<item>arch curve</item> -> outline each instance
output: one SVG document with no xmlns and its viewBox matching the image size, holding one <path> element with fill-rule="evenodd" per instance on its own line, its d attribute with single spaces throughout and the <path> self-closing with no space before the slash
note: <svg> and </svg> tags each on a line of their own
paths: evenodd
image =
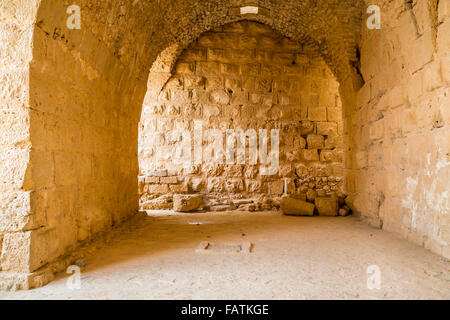
<svg viewBox="0 0 450 320">
<path fill-rule="evenodd" d="M 202 33 L 215 27 L 245 19 L 264 23 L 290 38 L 317 48 L 340 82 L 349 88 L 349 105 L 360 83 L 355 69 L 350 62 L 358 60 L 357 50 L 360 34 L 362 0 L 311 0 L 305 1 L 255 0 L 178 0 L 156 1 L 78 0 L 82 17 L 81 30 L 69 30 L 66 25 L 67 15 L 64 3 L 58 0 L 6 0 L 0 4 L 4 30 L 8 41 L 7 54 L 0 56 L 3 78 L 10 82 L 12 90 L 1 92 L 1 101 L 9 116 L 9 131 L 20 130 L 20 140 L 1 144 L 6 158 L 2 162 L 11 167 L 12 174 L 2 184 L 2 198 L 15 209 L 0 223 L 0 234 L 4 242 L 1 258 L 3 272 L 22 274 L 21 278 L 10 281 L 11 285 L 25 287 L 40 285 L 27 275 L 46 271 L 53 261 L 72 250 L 82 242 L 133 215 L 138 207 L 137 177 L 138 173 L 137 147 L 138 125 L 150 67 L 154 61 L 175 60 L 178 53 Z M 259 5 L 260 14 L 241 16 L 238 10 L 241 5 Z"/>
</svg>

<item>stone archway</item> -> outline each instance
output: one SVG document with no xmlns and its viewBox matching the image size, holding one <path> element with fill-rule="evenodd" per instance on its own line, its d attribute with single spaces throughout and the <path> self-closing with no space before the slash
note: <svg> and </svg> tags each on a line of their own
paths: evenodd
<svg viewBox="0 0 450 320">
<path fill-rule="evenodd" d="M 139 147 L 140 177 L 140 201 L 142 210 L 172 209 L 172 193 L 199 193 L 204 195 L 205 205 L 210 211 L 238 209 L 233 203 L 241 203 L 240 211 L 249 208 L 256 211 L 278 209 L 281 195 L 287 194 L 313 202 L 317 193 L 322 196 L 339 194 L 343 204 L 343 133 L 342 110 L 338 83 L 316 48 L 291 40 L 263 23 L 240 20 L 205 32 L 179 55 L 179 47 L 174 46 L 163 52 L 151 68 L 140 126 Z M 276 159 L 268 158 L 268 163 L 262 164 L 264 154 L 269 154 L 261 141 L 268 139 L 266 148 L 270 147 L 274 130 L 279 132 L 277 146 L 279 153 Z M 207 150 L 223 154 L 211 160 Z M 207 138 L 212 129 L 218 136 Z M 275 171 L 268 174 L 269 165 Z M 235 138 L 239 140 L 237 151 Z M 335 200 L 326 198 L 330 203 Z"/>
<path fill-rule="evenodd" d="M 365 30 L 363 21 L 364 3 L 358 0 L 264 1 L 243 0 L 185 1 L 79 1 L 83 22 L 81 30 L 67 30 L 67 6 L 56 0 L 7 0 L 0 4 L 1 33 L 2 37 L 0 106 L 2 114 L 0 204 L 1 286 L 7 288 L 28 288 L 49 282 L 53 272 L 65 264 L 53 264 L 80 244 L 134 214 L 138 206 L 137 177 L 138 170 L 137 151 L 138 124 L 149 68 L 162 52 L 179 52 L 206 30 L 245 18 L 268 24 L 285 35 L 316 48 L 322 55 L 339 82 L 344 111 L 344 136 L 347 189 L 353 194 L 352 206 L 373 224 L 396 232 L 440 254 L 449 255 L 448 212 L 448 180 L 442 180 L 448 170 L 448 58 L 449 7 L 444 1 L 437 7 L 424 0 L 407 7 L 404 1 L 375 1 L 381 8 L 386 22 L 381 30 Z M 258 14 L 241 16 L 239 7 L 256 4 L 260 9 Z M 425 120 L 419 120 L 424 108 L 431 110 Z M 363 83 L 358 68 L 365 79 L 364 87 L 358 91 Z M 421 154 L 416 162 L 411 154 Z M 419 13 L 421 18 L 410 19 Z"/>
</svg>

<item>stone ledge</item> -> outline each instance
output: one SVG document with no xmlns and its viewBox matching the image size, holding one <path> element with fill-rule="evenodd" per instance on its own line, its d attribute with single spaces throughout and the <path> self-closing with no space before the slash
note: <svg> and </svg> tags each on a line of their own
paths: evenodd
<svg viewBox="0 0 450 320">
<path fill-rule="evenodd" d="M 50 282 L 54 279 L 54 274 L 49 267 L 45 269 L 31 273 L 0 272 L 0 290 L 7 291 L 27 290 L 44 286 Z"/>
</svg>

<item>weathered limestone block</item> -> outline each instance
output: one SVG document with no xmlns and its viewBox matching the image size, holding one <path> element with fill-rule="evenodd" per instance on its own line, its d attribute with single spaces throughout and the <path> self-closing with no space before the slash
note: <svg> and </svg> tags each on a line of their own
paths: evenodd
<svg viewBox="0 0 450 320">
<path fill-rule="evenodd" d="M 26 178 L 31 178 L 26 176 L 28 166 L 29 166 L 30 151 L 28 149 L 14 148 L 0 148 L 0 190 L 18 190 L 22 189 Z"/>
<path fill-rule="evenodd" d="M 308 110 L 308 120 L 313 121 L 327 121 L 327 108 L 318 107 L 320 108 L 313 107 L 309 107 Z"/>
<path fill-rule="evenodd" d="M 212 177 L 207 179 L 207 190 L 209 193 L 214 192 L 223 192 L 225 189 L 224 182 L 222 178 L 218 177 Z"/>
<path fill-rule="evenodd" d="M 314 204 L 309 203 L 305 201 L 299 200 L 286 196 L 282 198 L 280 202 L 280 206 L 282 211 L 285 215 L 306 216 L 313 216 L 315 207 Z"/>
<path fill-rule="evenodd" d="M 147 188 L 148 186 L 147 192 L 151 194 L 164 194 L 169 192 L 169 188 L 168 185 L 164 184 L 158 184 L 156 185 L 148 185 Z"/>
<path fill-rule="evenodd" d="M 304 150 L 303 151 L 303 156 L 306 161 L 319 161 L 319 154 L 317 149 L 306 149 Z"/>
<path fill-rule="evenodd" d="M 195 70 L 195 63 L 189 63 L 181 62 L 183 63 L 178 63 L 176 67 L 176 72 L 179 73 L 186 74 L 193 73 Z"/>
<path fill-rule="evenodd" d="M 293 146 L 297 148 L 303 149 L 306 148 L 306 139 L 305 139 L 302 137 L 295 136 L 293 140 Z"/>
<path fill-rule="evenodd" d="M 209 210 L 212 212 L 217 212 L 232 211 L 237 209 L 238 208 L 234 205 L 232 204 L 228 205 L 219 205 L 211 206 Z"/>
<path fill-rule="evenodd" d="M 149 176 L 151 177 L 145 177 L 145 183 L 148 184 L 158 184 L 160 182 L 160 178 L 158 177 L 153 177 Z"/>
<path fill-rule="evenodd" d="M 167 169 L 159 169 L 155 170 L 152 170 L 148 172 L 147 171 L 147 176 L 160 177 L 165 177 L 169 174 L 168 173 Z"/>
<path fill-rule="evenodd" d="M 314 122 L 310 121 L 301 121 L 300 130 L 300 134 L 302 135 L 306 135 L 314 133 L 314 127 L 315 129 Z"/>
<path fill-rule="evenodd" d="M 330 136 L 325 139 L 325 144 L 324 148 L 327 149 L 333 149 L 341 146 L 342 144 L 342 137 L 336 136 Z"/>
<path fill-rule="evenodd" d="M 373 123 L 372 124 L 370 128 L 370 139 L 374 140 L 378 140 L 383 138 L 384 134 L 384 121 L 380 120 Z"/>
<path fill-rule="evenodd" d="M 211 165 L 204 166 L 202 171 L 207 173 L 208 176 L 213 177 L 217 177 L 221 176 L 224 172 L 224 167 L 221 165 L 209 164 Z"/>
<path fill-rule="evenodd" d="M 193 177 L 189 179 L 189 185 L 192 189 L 193 191 L 198 192 L 202 190 L 204 188 L 205 184 L 205 179 L 201 177 Z"/>
<path fill-rule="evenodd" d="M 6 106 L 10 108 L 20 108 L 23 106 L 28 104 L 29 88 L 28 84 L 29 82 L 29 70 L 27 66 L 22 68 L 10 69 L 5 70 L 0 69 L 0 83 L 5 84 L 0 87 L 0 104 L 2 107 Z"/>
<path fill-rule="evenodd" d="M 233 178 L 225 180 L 225 187 L 228 193 L 235 193 L 244 191 L 244 183 L 243 179 L 236 178 Z"/>
<path fill-rule="evenodd" d="M 0 110 L 0 147 L 10 147 L 19 146 L 26 147 L 30 145 L 29 138 L 29 117 L 27 109 L 10 109 L 6 110 Z"/>
<path fill-rule="evenodd" d="M 167 210 L 172 209 L 173 205 L 173 197 L 171 196 L 165 195 L 155 199 L 144 202 L 140 207 L 144 210 Z"/>
<path fill-rule="evenodd" d="M 337 122 L 342 120 L 342 108 L 338 107 L 328 107 L 327 110 L 327 120 L 330 122 Z"/>
<path fill-rule="evenodd" d="M 184 83 L 185 87 L 189 89 L 198 88 L 204 88 L 206 82 L 206 78 L 202 77 L 203 76 L 190 75 L 186 75 L 184 78 Z"/>
<path fill-rule="evenodd" d="M 23 290 L 29 290 L 35 288 L 41 287 L 49 283 L 54 279 L 54 275 L 53 271 L 49 268 L 45 268 L 45 269 L 30 273 L 4 272 L 0 272 L 0 290 L 12 291 Z"/>
<path fill-rule="evenodd" d="M 294 169 L 290 163 L 288 163 L 286 164 L 280 165 L 279 173 L 279 176 L 284 177 L 292 177 L 294 173 Z"/>
<path fill-rule="evenodd" d="M 54 230 L 46 230 L 42 229 L 38 230 L 24 232 L 8 233 L 4 235 L 3 244 L 0 260 L 2 271 L 24 273 L 31 273 L 50 261 L 51 259 L 56 257 L 58 248 L 56 246 L 59 244 L 54 240 L 58 238 Z"/>
<path fill-rule="evenodd" d="M 31 213 L 31 207 L 33 192 L 16 191 L 18 192 L 0 192 L 0 234 L 8 232 L 17 232 L 26 229 L 30 229 L 38 227 L 44 223 L 43 216 L 39 216 Z"/>
<path fill-rule="evenodd" d="M 234 199 L 230 202 L 232 203 L 239 207 L 240 206 L 242 205 L 254 203 L 255 202 L 251 199 Z"/>
<path fill-rule="evenodd" d="M 423 70 L 423 81 L 424 90 L 425 92 L 429 92 L 434 90 L 442 86 L 441 70 L 440 63 L 436 62 L 433 62 L 426 65 Z"/>
<path fill-rule="evenodd" d="M 255 179 L 258 175 L 258 171 L 259 171 L 257 166 L 249 166 L 245 169 L 244 174 L 244 176 L 249 179 Z"/>
<path fill-rule="evenodd" d="M 181 89 L 183 88 L 183 84 L 186 84 L 187 87 L 190 87 L 186 80 L 184 82 L 182 77 L 174 77 L 170 79 L 169 79 L 167 83 L 165 84 L 165 88 L 170 89 Z M 161 81 L 160 84 L 164 85 L 163 81 L 162 83 Z M 190 76 L 186 76 L 187 79 Z M 169 76 L 170 78 L 170 73 Z"/>
<path fill-rule="evenodd" d="M 294 199 L 303 201 L 307 201 L 307 197 L 306 193 L 299 193 L 295 194 L 291 194 L 290 197 Z"/>
<path fill-rule="evenodd" d="M 177 184 L 178 182 L 178 178 L 174 176 L 170 177 L 161 177 L 160 179 L 160 183 L 163 184 Z"/>
<path fill-rule="evenodd" d="M 255 180 L 247 179 L 245 180 L 246 188 L 247 192 L 252 193 L 258 193 L 262 192 L 267 191 L 267 188 L 264 187 L 264 185 L 261 180 Z"/>
<path fill-rule="evenodd" d="M 201 195 L 193 195 L 179 194 L 175 194 L 173 197 L 173 210 L 177 212 L 189 212 L 193 211 L 197 209 L 202 205 L 203 201 L 203 196 Z"/>
<path fill-rule="evenodd" d="M 338 128 L 337 123 L 329 122 L 318 122 L 317 125 L 317 134 L 320 135 L 337 135 L 338 132 Z"/>
<path fill-rule="evenodd" d="M 324 137 L 321 135 L 308 135 L 307 140 L 307 148 L 310 149 L 322 149 L 324 146 Z"/>
<path fill-rule="evenodd" d="M 187 193 L 189 190 L 189 188 L 187 184 L 183 183 L 184 184 L 169 185 L 170 192 L 175 193 Z"/>
<path fill-rule="evenodd" d="M 214 103 L 222 105 L 228 105 L 231 99 L 230 95 L 225 91 L 223 90 L 218 90 L 211 92 L 211 102 Z"/>
<path fill-rule="evenodd" d="M 319 213 L 319 215 L 324 216 L 337 216 L 339 207 L 338 205 L 338 201 L 337 197 L 316 197 L 315 200 L 315 204 Z"/>
<path fill-rule="evenodd" d="M 421 36 L 410 43 L 405 49 L 405 53 L 408 57 L 408 62 L 411 73 L 413 73 L 422 67 L 426 64 L 431 61 L 433 54 L 434 49 L 432 35 L 431 30 L 427 30 Z"/>
<path fill-rule="evenodd" d="M 272 195 L 279 195 L 283 194 L 284 190 L 284 181 L 282 180 L 278 180 L 280 181 L 274 181 L 269 183 L 269 194 Z"/>
<path fill-rule="evenodd" d="M 331 150 L 322 150 L 320 153 L 320 161 L 323 162 L 331 162 L 335 161 L 336 157 L 335 152 Z"/>
<path fill-rule="evenodd" d="M 198 69 L 202 74 L 212 76 L 216 76 L 220 74 L 220 66 L 218 62 L 201 62 L 197 63 L 199 69 Z"/>
</svg>

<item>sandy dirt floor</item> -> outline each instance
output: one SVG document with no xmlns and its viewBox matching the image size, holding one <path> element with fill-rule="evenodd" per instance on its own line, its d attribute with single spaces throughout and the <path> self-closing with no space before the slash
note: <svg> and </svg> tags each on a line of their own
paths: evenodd
<svg viewBox="0 0 450 320">
<path fill-rule="evenodd" d="M 199 213 L 179 215 L 155 215 L 136 218 L 109 234 L 103 244 L 94 244 L 82 260 L 77 262 L 81 267 L 81 288 L 73 290 L 67 286 L 68 274 L 63 273 L 47 286 L 29 291 L 0 292 L 0 299 L 414 299 L 450 299 L 450 262 L 445 259 L 394 235 L 371 227 L 353 217 L 287 217 L 277 213 Z M 226 253 L 227 246 L 249 243 L 254 244 L 250 253 Z M 380 289 L 368 289 L 368 279 L 373 280 L 375 268 L 379 268 L 381 276 Z M 200 242 L 210 242 L 216 246 L 215 251 L 196 252 Z"/>
</svg>

